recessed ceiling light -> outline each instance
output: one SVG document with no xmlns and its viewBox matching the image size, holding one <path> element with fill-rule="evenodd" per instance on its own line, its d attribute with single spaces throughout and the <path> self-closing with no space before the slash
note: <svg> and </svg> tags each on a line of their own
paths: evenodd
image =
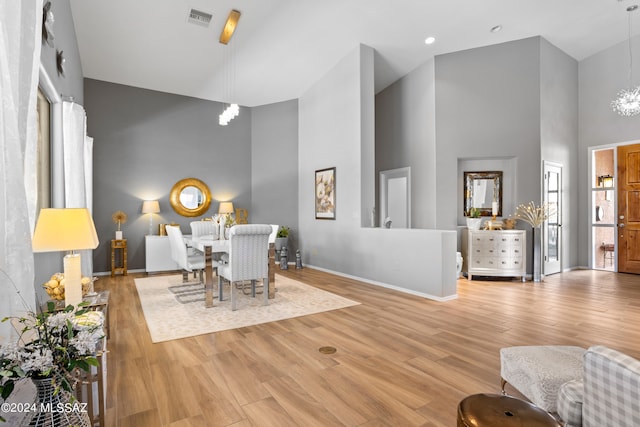
<svg viewBox="0 0 640 427">
<path fill-rule="evenodd" d="M 502 30 L 502 25 L 497 25 L 493 27 L 489 30 L 491 31 L 489 32 L 496 33 Z"/>
<path fill-rule="evenodd" d="M 428 44 L 429 45 L 434 43 L 435 41 L 435 37 L 430 36 L 425 39 L 425 44 Z"/>
</svg>

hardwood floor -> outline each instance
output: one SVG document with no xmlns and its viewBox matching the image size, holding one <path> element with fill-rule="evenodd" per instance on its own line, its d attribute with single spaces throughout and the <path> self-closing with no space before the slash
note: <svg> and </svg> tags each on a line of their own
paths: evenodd
<svg viewBox="0 0 640 427">
<path fill-rule="evenodd" d="M 499 281 L 458 281 L 458 299 L 447 302 L 432 301 L 307 268 L 277 272 L 362 303 L 356 307 L 152 345 L 132 277 L 100 278 L 96 287 L 110 289 L 111 337 L 108 344 L 108 374 L 107 425 L 123 427 L 262 426 L 455 426 L 457 403 L 468 394 L 500 391 L 499 350 L 503 346 L 553 344 L 588 346 L 599 342 L 640 359 L 640 276 L 585 270 L 549 276 L 542 283 Z M 334 346 L 336 354 L 320 354 L 319 347 Z"/>
</svg>

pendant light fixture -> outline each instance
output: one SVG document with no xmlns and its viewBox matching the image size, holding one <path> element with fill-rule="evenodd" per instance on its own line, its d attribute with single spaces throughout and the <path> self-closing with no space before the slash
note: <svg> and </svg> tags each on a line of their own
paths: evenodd
<svg viewBox="0 0 640 427">
<path fill-rule="evenodd" d="M 235 85 L 235 55 L 233 45 L 229 46 L 229 43 L 238 23 L 241 13 L 236 10 L 231 10 L 220 35 L 219 42 L 224 45 L 228 46 L 226 53 L 225 64 L 225 80 L 226 98 L 229 99 L 233 96 L 232 92 Z M 219 116 L 219 125 L 226 126 L 231 120 L 239 115 L 239 105 L 235 103 L 229 103 L 222 113 Z"/>
<path fill-rule="evenodd" d="M 629 84 L 628 89 L 623 89 L 619 91 L 616 98 L 611 103 L 613 110 L 621 116 L 630 117 L 634 116 L 640 113 L 640 86 L 632 87 L 633 71 L 633 58 L 631 40 L 632 36 L 631 25 L 631 20 L 632 12 L 639 8 L 637 5 L 632 5 L 626 9 L 629 14 L 628 33 L 629 67 Z"/>
</svg>

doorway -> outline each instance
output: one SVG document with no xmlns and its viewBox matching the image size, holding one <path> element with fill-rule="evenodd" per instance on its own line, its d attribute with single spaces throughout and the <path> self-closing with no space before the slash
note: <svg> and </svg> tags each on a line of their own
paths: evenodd
<svg viewBox="0 0 640 427">
<path fill-rule="evenodd" d="M 591 268 L 612 271 L 617 271 L 617 254 L 619 246 L 617 240 L 617 211 L 615 178 L 616 162 L 616 146 L 593 150 L 592 155 L 591 202 L 590 217 L 591 227 Z"/>
<path fill-rule="evenodd" d="M 562 268 L 562 259 L 561 261 L 562 250 L 562 165 L 550 162 L 544 161 L 543 166 L 543 175 L 544 179 L 543 190 L 543 202 L 549 204 L 552 209 L 553 214 L 544 222 L 543 229 L 543 270 L 544 276 L 561 272 Z"/>
<path fill-rule="evenodd" d="M 392 228 L 411 228 L 411 178 L 410 167 L 380 171 L 380 225 L 384 226 L 388 218 Z"/>
<path fill-rule="evenodd" d="M 617 183 L 618 187 L 617 196 L 617 246 L 618 250 L 617 257 L 618 272 L 640 274 L 640 144 L 631 144 L 617 147 Z"/>
</svg>

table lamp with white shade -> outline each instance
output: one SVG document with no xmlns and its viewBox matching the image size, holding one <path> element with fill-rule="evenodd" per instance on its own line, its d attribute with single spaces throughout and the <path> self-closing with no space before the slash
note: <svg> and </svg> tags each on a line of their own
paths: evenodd
<svg viewBox="0 0 640 427">
<path fill-rule="evenodd" d="M 153 213 L 160 213 L 159 200 L 144 200 L 142 208 L 142 214 L 149 214 L 150 218 L 149 229 L 149 235 L 153 235 Z"/>
<path fill-rule="evenodd" d="M 32 241 L 33 252 L 44 252 L 69 251 L 64 259 L 65 295 L 65 306 L 71 305 L 76 306 L 82 302 L 82 289 L 81 254 L 74 251 L 93 249 L 97 247 L 99 242 L 94 223 L 90 213 L 87 208 L 69 208 L 55 209 L 41 209 L 36 225 Z"/>
<path fill-rule="evenodd" d="M 220 202 L 219 209 L 218 213 L 222 215 L 228 215 L 233 213 L 234 211 L 233 203 L 231 202 Z"/>
</svg>

